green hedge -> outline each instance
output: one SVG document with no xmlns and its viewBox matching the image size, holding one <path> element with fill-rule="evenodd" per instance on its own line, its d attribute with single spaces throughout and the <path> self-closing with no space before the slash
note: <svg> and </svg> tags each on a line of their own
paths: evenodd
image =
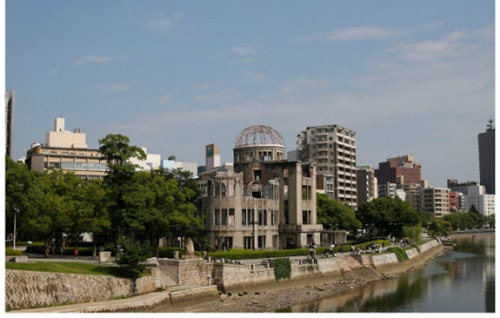
<svg viewBox="0 0 500 318">
<path fill-rule="evenodd" d="M 179 257 L 180 257 L 185 254 L 185 250 L 183 248 L 175 247 L 160 247 L 159 250 L 159 258 L 174 258 L 174 252 L 177 251 L 179 252 Z"/>
<path fill-rule="evenodd" d="M 9 256 L 19 256 L 23 255 L 23 252 L 19 250 L 14 250 L 11 248 L 6 248 L 6 254 L 4 255 Z"/>
<path fill-rule="evenodd" d="M 45 254 L 45 245 L 42 243 L 38 244 L 27 245 L 25 253 L 34 254 Z M 78 250 L 78 255 L 81 256 L 92 256 L 93 254 L 93 247 L 80 247 L 79 245 Z M 67 247 L 63 249 L 63 255 L 73 255 L 73 253 L 74 247 Z M 56 255 L 60 255 L 60 251 L 56 251 Z M 53 253 L 51 249 L 50 254 L 52 254 Z"/>
<path fill-rule="evenodd" d="M 273 250 L 258 250 L 236 249 L 231 249 L 227 251 L 219 251 L 209 252 L 208 255 L 214 259 L 218 259 L 220 258 L 237 260 L 246 259 L 269 258 L 283 257 L 292 256 L 305 256 L 309 253 L 307 248 L 300 249 Z"/>
</svg>

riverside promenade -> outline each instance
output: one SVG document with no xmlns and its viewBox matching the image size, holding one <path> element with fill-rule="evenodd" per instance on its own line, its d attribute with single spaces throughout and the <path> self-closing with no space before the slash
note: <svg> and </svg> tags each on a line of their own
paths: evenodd
<svg viewBox="0 0 500 318">
<path fill-rule="evenodd" d="M 154 312 L 156 308 L 161 308 L 161 312 L 271 312 L 304 301 L 312 300 L 341 292 L 345 290 L 360 286 L 377 279 L 389 279 L 406 272 L 424 266 L 428 261 L 442 252 L 443 246 L 439 244 L 413 257 L 407 261 L 394 264 L 369 264 L 367 258 L 373 262 L 372 257 L 368 255 L 364 256 L 365 261 L 360 261 L 362 257 L 354 257 L 349 253 L 339 253 L 333 258 L 338 264 L 342 264 L 341 270 L 336 272 L 314 271 L 296 278 L 273 281 L 251 285 L 234 285 L 221 292 L 216 285 L 202 286 L 191 285 L 170 287 L 163 290 L 126 298 L 104 301 L 98 301 L 47 307 L 32 309 L 14 310 L 10 312 L 29 313 L 59 312 L 70 313 L 111 312 Z M 299 261 L 302 257 L 298 257 L 293 261 Z M 258 260 L 252 260 L 251 263 L 258 263 Z"/>
</svg>

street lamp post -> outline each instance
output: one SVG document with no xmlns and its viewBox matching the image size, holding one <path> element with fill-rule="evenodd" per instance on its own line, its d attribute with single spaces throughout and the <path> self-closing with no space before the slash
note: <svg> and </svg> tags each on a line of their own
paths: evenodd
<svg viewBox="0 0 500 318">
<path fill-rule="evenodd" d="M 19 209 L 15 208 L 14 209 L 14 218 L 13 235 L 13 249 L 15 252 L 16 248 L 16 234 L 17 228 L 16 230 L 17 216 L 18 212 L 19 214 Z"/>
</svg>

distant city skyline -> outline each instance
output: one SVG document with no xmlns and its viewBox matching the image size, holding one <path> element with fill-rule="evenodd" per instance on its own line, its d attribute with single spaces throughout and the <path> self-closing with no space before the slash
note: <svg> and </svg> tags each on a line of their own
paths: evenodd
<svg viewBox="0 0 500 318">
<path fill-rule="evenodd" d="M 205 165 L 205 146 L 213 143 L 220 148 L 221 162 L 232 162 L 234 138 L 246 127 L 258 124 L 268 125 L 283 134 L 287 152 L 296 149 L 296 135 L 309 126 L 337 124 L 356 132 L 357 165 L 368 164 L 375 168 L 388 158 L 411 154 L 422 167 L 422 177 L 435 187 L 445 187 L 447 179 L 479 181 L 477 135 L 485 130 L 489 119 L 495 119 L 494 87 L 495 83 L 495 1 L 360 1 L 264 1 L 241 2 L 227 1 L 110 1 L 100 2 L 48 0 L 44 1 L 6 1 L 6 90 L 16 90 L 14 158 L 24 157 L 33 142 L 44 142 L 45 133 L 51 129 L 54 118 L 65 117 L 67 129 L 79 128 L 86 134 L 89 148 L 99 147 L 97 140 L 109 133 L 118 133 L 128 136 L 131 142 L 165 158 L 175 154 L 178 161 L 193 161 Z"/>
</svg>

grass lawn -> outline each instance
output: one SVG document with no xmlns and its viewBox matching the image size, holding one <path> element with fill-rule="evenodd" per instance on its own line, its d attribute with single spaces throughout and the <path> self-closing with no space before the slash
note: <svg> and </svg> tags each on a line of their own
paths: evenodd
<svg viewBox="0 0 500 318">
<path fill-rule="evenodd" d="M 22 263 L 6 262 L 6 269 L 12 269 L 32 271 L 51 272 L 68 273 L 81 274 L 104 275 L 112 275 L 117 276 L 116 271 L 117 267 L 111 266 L 102 266 L 94 264 L 83 263 L 79 262 L 36 262 Z"/>
</svg>

